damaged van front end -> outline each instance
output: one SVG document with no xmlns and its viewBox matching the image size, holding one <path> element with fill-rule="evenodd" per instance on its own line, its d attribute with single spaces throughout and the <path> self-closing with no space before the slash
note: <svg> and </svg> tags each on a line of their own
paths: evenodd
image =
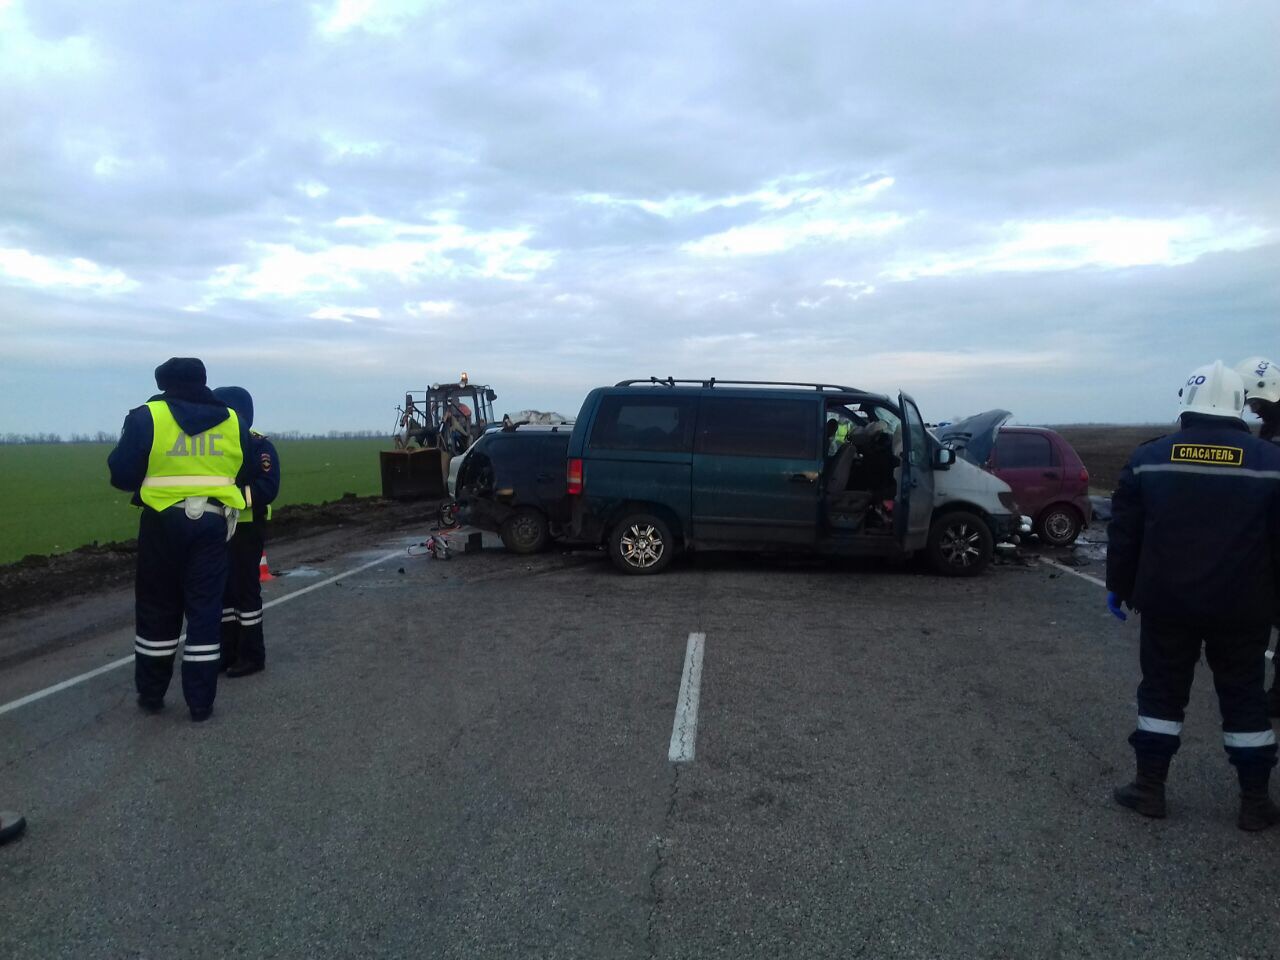
<svg viewBox="0 0 1280 960">
<path fill-rule="evenodd" d="M 949 469 L 937 475 L 935 482 L 935 510 L 956 509 L 956 505 L 964 504 L 984 514 L 998 547 L 1012 548 L 1032 531 L 1032 518 L 1021 514 L 1011 486 L 984 468 L 994 448 L 999 430 L 1013 415 L 1008 411 L 992 410 L 935 429 L 933 434 L 943 449 L 952 451 L 954 459 Z"/>
</svg>

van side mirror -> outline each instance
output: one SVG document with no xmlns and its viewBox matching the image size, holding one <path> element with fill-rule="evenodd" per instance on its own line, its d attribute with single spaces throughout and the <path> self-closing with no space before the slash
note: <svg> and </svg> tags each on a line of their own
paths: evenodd
<svg viewBox="0 0 1280 960">
<path fill-rule="evenodd" d="M 955 463 L 956 457 L 955 450 L 944 447 L 938 449 L 935 454 L 934 463 L 935 470 L 947 470 Z"/>
</svg>

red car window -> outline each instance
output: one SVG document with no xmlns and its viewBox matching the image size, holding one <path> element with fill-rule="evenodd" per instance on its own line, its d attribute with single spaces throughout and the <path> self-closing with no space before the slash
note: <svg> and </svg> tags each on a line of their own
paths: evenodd
<svg viewBox="0 0 1280 960">
<path fill-rule="evenodd" d="M 996 452 L 996 464 L 1001 469 L 1034 468 L 1044 468 L 1056 466 L 1056 460 L 1053 447 L 1048 437 L 1040 434 L 1005 432 L 998 437 Z"/>
</svg>

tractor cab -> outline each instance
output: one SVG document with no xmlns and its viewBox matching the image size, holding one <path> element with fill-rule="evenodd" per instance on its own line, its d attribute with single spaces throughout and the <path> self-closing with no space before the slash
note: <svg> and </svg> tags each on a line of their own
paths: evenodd
<svg viewBox="0 0 1280 960">
<path fill-rule="evenodd" d="M 394 450 L 380 452 L 383 496 L 398 499 L 443 498 L 451 458 L 465 452 L 494 422 L 493 403 L 497 396 L 491 386 L 472 384 L 464 371 L 457 382 L 433 384 L 429 389 L 406 392 L 403 406 L 397 406 L 397 425 L 393 437 Z"/>
</svg>

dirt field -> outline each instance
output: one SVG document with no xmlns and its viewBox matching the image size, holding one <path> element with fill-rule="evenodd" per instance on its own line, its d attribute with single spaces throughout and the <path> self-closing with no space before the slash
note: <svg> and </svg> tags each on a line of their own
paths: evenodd
<svg viewBox="0 0 1280 960">
<path fill-rule="evenodd" d="M 49 556 L 29 556 L 15 563 L 0 566 L 0 616 L 104 589 L 129 583 L 133 577 L 136 552 L 136 538 L 99 545 L 88 545 L 73 551 Z M 347 526 L 367 527 L 370 533 L 400 528 L 407 524 L 434 521 L 439 508 L 438 501 L 404 503 L 376 498 L 351 496 L 328 504 L 286 506 L 277 511 L 269 526 L 268 559 L 272 542 L 290 541 L 317 533 Z"/>
<path fill-rule="evenodd" d="M 1071 444 L 1080 456 L 1090 474 L 1090 484 L 1094 493 L 1109 497 L 1115 487 L 1122 469 L 1135 448 L 1145 442 L 1169 432 L 1173 425 L 1112 426 L 1108 425 L 1067 425 L 1052 427 Z"/>
</svg>

